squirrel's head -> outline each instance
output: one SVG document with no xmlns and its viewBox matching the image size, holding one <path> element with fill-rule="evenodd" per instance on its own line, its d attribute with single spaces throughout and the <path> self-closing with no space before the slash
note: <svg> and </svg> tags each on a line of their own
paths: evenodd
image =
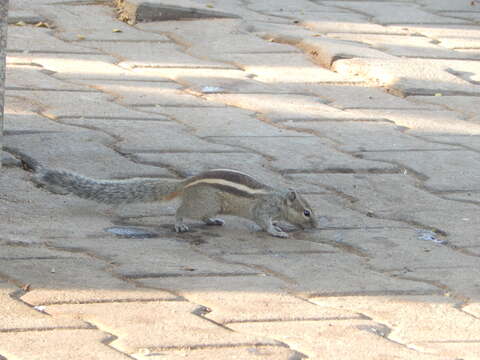
<svg viewBox="0 0 480 360">
<path fill-rule="evenodd" d="M 284 219 L 294 225 L 298 226 L 303 229 L 306 228 L 314 228 L 318 225 L 316 217 L 312 208 L 306 200 L 299 194 L 293 189 L 289 189 L 286 193 L 284 198 L 285 210 L 284 215 Z"/>
</svg>

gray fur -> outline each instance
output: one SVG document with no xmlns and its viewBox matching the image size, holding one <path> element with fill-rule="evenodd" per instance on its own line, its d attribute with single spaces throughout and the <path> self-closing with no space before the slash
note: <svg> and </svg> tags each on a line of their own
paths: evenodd
<svg viewBox="0 0 480 360">
<path fill-rule="evenodd" d="M 35 177 L 36 182 L 44 185 L 49 189 L 56 189 L 60 188 L 79 197 L 102 203 L 111 204 L 122 204 L 138 202 L 147 202 L 160 201 L 177 190 L 181 182 L 179 181 L 136 178 L 124 180 L 98 180 L 83 176 L 72 172 L 60 170 L 46 170 Z"/>
<path fill-rule="evenodd" d="M 201 220 L 210 225 L 223 225 L 223 220 L 214 217 L 219 214 L 234 215 L 249 219 L 258 224 L 264 230 L 275 237 L 288 237 L 288 235 L 273 222 L 277 220 L 283 220 L 303 228 L 312 228 L 318 226 L 313 212 L 307 201 L 293 190 L 289 189 L 274 189 L 257 181 L 248 175 L 232 170 L 214 170 L 205 172 L 185 180 L 176 180 L 137 178 L 124 180 L 99 180 L 80 175 L 70 171 L 47 169 L 32 158 L 15 149 L 7 149 L 22 159 L 23 165 L 35 171 L 34 181 L 53 192 L 65 194 L 71 193 L 83 198 L 109 204 L 120 204 L 138 202 L 149 202 L 169 200 L 177 196 L 182 196 L 182 202 L 176 213 L 175 231 L 180 232 L 189 231 L 188 227 L 184 222 L 184 218 L 196 219 Z"/>
</svg>

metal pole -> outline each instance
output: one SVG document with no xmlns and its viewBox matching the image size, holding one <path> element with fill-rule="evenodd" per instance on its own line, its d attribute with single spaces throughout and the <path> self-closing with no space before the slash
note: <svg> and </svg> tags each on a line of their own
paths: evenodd
<svg viewBox="0 0 480 360">
<path fill-rule="evenodd" d="M 0 0 L 0 150 L 2 145 L 3 128 L 4 108 L 4 101 L 5 79 L 5 61 L 7 41 L 8 8 L 9 2 L 8 0 Z M 0 168 L 1 166 L 1 150 L 0 152 Z"/>
</svg>

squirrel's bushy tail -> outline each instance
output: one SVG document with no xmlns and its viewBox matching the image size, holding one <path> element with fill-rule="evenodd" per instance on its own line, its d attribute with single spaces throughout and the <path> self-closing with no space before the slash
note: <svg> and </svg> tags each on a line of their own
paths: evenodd
<svg viewBox="0 0 480 360">
<path fill-rule="evenodd" d="M 46 186 L 46 188 L 54 192 L 64 191 L 74 194 L 79 197 L 102 203 L 111 204 L 118 204 L 138 202 L 148 202 L 166 200 L 175 197 L 179 188 L 180 181 L 162 179 L 162 180 L 155 179 L 137 178 L 122 180 L 98 180 L 83 176 L 72 172 L 61 170 L 53 170 L 47 169 L 35 176 L 36 182 Z"/>
<path fill-rule="evenodd" d="M 118 204 L 138 202 L 151 202 L 171 199 L 177 196 L 182 187 L 182 182 L 177 180 L 142 178 L 137 178 L 122 180 L 99 180 L 87 177 L 70 171 L 49 169 L 43 166 L 33 158 L 14 148 L 4 148 L 21 159 L 24 167 L 34 171 L 33 181 L 54 193 L 66 194 L 71 193 L 79 197 L 102 203 L 111 204 Z"/>
</svg>

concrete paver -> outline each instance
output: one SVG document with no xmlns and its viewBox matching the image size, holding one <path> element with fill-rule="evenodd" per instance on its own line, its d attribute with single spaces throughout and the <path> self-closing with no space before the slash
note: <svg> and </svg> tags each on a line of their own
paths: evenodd
<svg viewBox="0 0 480 360">
<path fill-rule="evenodd" d="M 357 152 L 366 151 L 370 152 L 379 151 L 420 150 L 433 150 L 456 149 L 447 145 L 438 144 L 430 142 L 411 136 L 400 131 L 400 128 L 389 122 L 385 121 L 299 121 L 293 122 L 285 122 L 284 125 L 290 129 L 294 129 L 310 131 L 330 139 L 338 143 L 340 149 L 350 152 Z M 359 131 L 366 134 L 360 138 L 358 136 Z"/>
<path fill-rule="evenodd" d="M 309 182 L 317 185 L 335 189 L 340 195 L 335 198 L 336 202 L 342 201 L 350 208 L 356 210 L 357 224 L 362 222 L 362 218 L 358 219 L 360 214 L 365 214 L 364 218 L 372 220 L 386 219 L 398 221 L 397 226 L 410 225 L 420 230 L 424 229 L 439 230 L 438 241 L 445 240 L 440 233 L 448 233 L 447 239 L 454 246 L 472 246 L 476 244 L 478 226 L 475 221 L 477 209 L 474 203 L 446 200 L 440 197 L 442 193 L 436 194 L 429 193 L 419 188 L 422 180 L 408 179 L 408 169 L 406 175 L 404 171 L 402 175 L 394 174 L 369 175 L 329 174 L 299 175 Z M 403 190 L 392 194 L 390 190 L 392 186 Z M 333 211 L 326 209 L 324 213 L 337 214 Z M 330 215 L 331 221 L 336 222 L 336 217 Z M 444 209 L 450 209 L 452 212 L 445 212 Z M 371 196 L 373 191 L 376 196 Z M 325 207 L 324 202 L 321 207 Z"/>
<path fill-rule="evenodd" d="M 478 320 L 454 308 L 448 298 L 442 297 L 416 297 L 401 297 L 389 299 L 387 304 L 381 296 L 374 299 L 362 297 L 355 298 L 355 309 L 373 318 L 389 327 L 391 331 L 388 335 L 388 339 L 405 344 L 420 351 L 446 356 L 451 356 L 459 351 L 456 342 L 466 343 L 471 342 L 471 349 L 475 351 L 470 355 L 478 354 L 480 344 L 475 328 L 480 324 Z M 318 303 L 343 307 L 352 310 L 349 305 L 341 306 L 346 303 L 344 298 L 319 298 Z M 436 318 L 435 322 L 422 320 Z M 441 348 L 436 350 L 437 344 L 441 344 Z M 454 348 L 449 351 L 450 342 Z M 469 354 L 468 349 L 464 354 Z M 312 301 L 318 302 L 313 298 Z"/>
<path fill-rule="evenodd" d="M 38 66 L 28 65 L 10 65 L 7 71 L 7 80 L 6 87 L 10 90 L 62 90 L 84 92 L 95 91 L 94 89 L 90 89 L 87 87 L 58 80 L 54 77 L 48 74 L 48 71 Z"/>
<path fill-rule="evenodd" d="M 245 346 L 200 348 L 189 348 L 174 350 L 166 350 L 155 352 L 146 351 L 143 353 L 133 355 L 134 358 L 140 360 L 162 360 L 166 358 L 174 360 L 184 360 L 185 358 L 199 360 L 208 360 L 216 357 L 218 358 L 243 360 L 258 359 L 258 358 L 270 360 L 284 359 L 301 358 L 302 354 L 285 346 L 270 346 L 265 345 L 261 346 Z"/>
<path fill-rule="evenodd" d="M 346 312 L 333 308 L 316 306 L 307 301 L 281 292 L 286 284 L 282 281 L 266 276 L 229 276 L 220 277 L 192 277 L 161 279 L 162 278 L 142 280 L 144 284 L 158 288 L 168 289 L 183 296 L 190 301 L 202 304 L 212 310 L 205 317 L 220 323 L 227 324 L 248 322 L 271 321 L 291 321 L 313 319 L 317 320 L 334 319 L 361 319 L 362 315 L 352 312 Z"/>
<path fill-rule="evenodd" d="M 222 228 L 191 221 L 191 233 L 175 234 L 173 224 L 178 201 L 112 207 L 36 188 L 19 160 L 5 152 L 0 183 L 0 359 L 324 359 L 477 359 L 480 352 L 478 237 L 480 122 L 478 100 L 480 89 L 478 1 L 417 0 L 355 1 L 246 1 L 149 0 L 96 1 L 10 0 L 4 144 L 21 150 L 50 167 L 67 169 L 96 178 L 183 178 L 211 168 L 233 168 L 250 174 L 266 184 L 296 189 L 307 198 L 319 221 L 317 230 L 286 229 L 289 239 L 272 238 L 249 220 L 227 216 Z"/>
<path fill-rule="evenodd" d="M 416 110 L 380 109 L 354 109 L 357 116 L 363 115 L 364 118 L 386 119 L 392 121 L 397 125 L 403 127 L 405 132 L 410 134 L 422 136 L 455 135 L 478 135 L 480 129 L 479 124 L 472 121 L 463 114 L 447 110 Z"/>
<path fill-rule="evenodd" d="M 16 290 L 14 287 L 4 283 L 0 283 L 0 297 L 2 301 L 2 308 L 0 314 L 1 325 L 0 326 L 0 334 L 24 330 L 40 330 L 60 328 L 87 328 L 90 326 L 86 323 L 75 319 L 67 318 L 63 319 L 53 318 L 42 312 L 33 308 L 22 302 L 10 297 L 10 294 Z"/>
<path fill-rule="evenodd" d="M 39 28 L 32 26 L 10 26 L 7 41 L 7 48 L 10 52 L 23 54 L 38 53 L 58 53 L 83 54 L 86 52 L 84 48 L 80 46 L 71 43 L 67 43 L 56 38 L 52 30 L 47 28 Z M 101 53 L 97 51 L 89 51 L 90 53 L 94 53 L 100 55 Z"/>
<path fill-rule="evenodd" d="M 393 95 L 384 90 L 376 87 L 341 84 L 336 85 L 334 84 L 329 85 L 319 84 L 312 85 L 311 91 L 318 96 L 329 100 L 328 105 L 336 107 L 345 110 L 368 109 L 373 109 L 377 108 L 384 109 L 403 109 L 407 110 L 422 109 L 441 109 L 434 101 L 425 103 L 433 97 L 426 97 L 425 101 L 420 101 L 416 101 L 416 97 L 401 98 Z"/>
<path fill-rule="evenodd" d="M 153 352 L 165 349 L 179 349 L 199 346 L 197 345 L 210 346 L 259 345 L 276 345 L 276 341 L 270 340 L 266 337 L 237 333 L 216 325 L 198 315 L 204 309 L 191 303 L 182 301 L 180 302 L 146 302 L 128 303 L 53 305 L 48 307 L 48 313 L 54 316 L 71 316 L 85 320 L 118 336 L 110 345 L 115 348 L 128 353 L 138 353 L 145 349 Z M 120 311 L 123 316 L 117 316 Z M 180 338 L 177 333 L 183 334 Z"/>
<path fill-rule="evenodd" d="M 371 294 L 388 293 L 425 293 L 438 292 L 432 285 L 399 280 L 392 282 L 389 277 L 366 269 L 359 270 L 357 264 L 362 261 L 351 255 L 337 254 L 333 256 L 329 254 L 290 254 L 284 257 L 273 254 L 257 255 L 223 255 L 224 260 L 249 264 L 261 265 L 288 279 L 292 282 L 290 288 L 297 293 L 310 297 L 318 296 L 349 295 L 357 293 Z M 350 271 L 352 267 L 357 268 L 355 272 Z"/>
<path fill-rule="evenodd" d="M 334 61 L 344 58 L 364 58 L 362 57 L 380 59 L 395 59 L 395 55 L 390 55 L 384 52 L 377 50 L 359 42 L 349 41 L 344 41 L 331 38 L 326 38 L 316 37 L 304 39 L 298 43 L 298 47 L 307 53 L 310 54 L 315 62 L 324 67 L 330 68 Z"/>
<path fill-rule="evenodd" d="M 335 33 L 333 32 L 328 34 L 331 38 L 368 44 L 374 48 L 395 56 L 402 57 L 418 57 L 418 49 L 422 48 L 422 57 L 449 59 L 449 58 L 456 59 L 468 58 L 469 55 L 446 49 L 442 46 L 432 43 L 431 39 L 421 36 L 388 35 L 378 34 L 355 34 Z"/>
<path fill-rule="evenodd" d="M 406 359 L 433 359 L 440 358 L 432 355 L 421 353 L 391 341 L 376 333 L 381 333 L 382 328 L 378 329 L 375 322 L 364 320 L 354 321 L 329 321 L 319 322 L 311 321 L 289 322 L 261 322 L 232 324 L 232 328 L 239 331 L 264 335 L 274 336 L 289 344 L 293 348 L 302 349 L 304 354 L 309 358 L 335 357 L 339 356 L 343 358 L 356 359 L 363 359 L 367 358 L 379 360 L 387 358 Z"/>
<path fill-rule="evenodd" d="M 345 9 L 351 9 L 358 12 L 372 16 L 372 22 L 383 24 L 421 24 L 425 23 L 432 24 L 458 24 L 466 23 L 466 21 L 453 17 L 449 17 L 447 13 L 442 16 L 431 12 L 425 11 L 415 4 L 409 4 L 401 2 L 383 2 L 379 4 L 375 4 L 374 2 L 366 1 L 360 3 L 352 1 L 343 1 L 340 3 L 333 1 L 327 1 L 323 3 L 327 5 L 340 6 Z"/>
<path fill-rule="evenodd" d="M 286 136 L 283 140 L 288 141 L 290 149 L 286 148 L 278 141 L 281 137 L 263 137 L 261 142 L 258 141 L 260 137 L 248 137 L 216 138 L 216 142 L 227 143 L 258 152 L 265 156 L 273 158 L 271 164 L 275 169 L 291 172 L 307 172 L 311 171 L 326 172 L 335 172 L 339 169 L 346 169 L 342 172 L 367 171 L 396 171 L 397 167 L 391 164 L 364 160 L 355 160 L 339 151 L 332 149 L 333 142 L 312 136 L 300 136 L 292 137 Z"/>
<path fill-rule="evenodd" d="M 409 100 L 416 103 L 423 104 L 427 103 L 430 104 L 436 104 L 446 109 L 455 111 L 459 113 L 462 113 L 469 117 L 477 116 L 480 110 L 480 105 L 475 101 L 476 97 L 464 96 L 412 96 L 407 98 Z"/>
<path fill-rule="evenodd" d="M 99 360 L 103 359 L 108 360 L 123 360 L 130 359 L 130 357 L 109 347 L 105 342 L 109 342 L 113 340 L 112 336 L 101 331 L 87 329 L 65 330 L 42 331 L 38 332 L 32 331 L 14 333 L 10 332 L 4 333 L 0 333 L 0 353 L 10 358 L 18 358 L 28 360 L 45 360 L 53 358 L 73 360 L 78 359 Z"/>
<path fill-rule="evenodd" d="M 387 62 L 382 59 L 372 59 L 352 58 L 354 59 L 339 60 L 334 63 L 332 67 L 336 72 L 345 75 L 360 75 L 378 83 L 380 85 L 389 88 L 391 92 L 401 96 L 416 95 L 433 95 L 437 94 L 454 95 L 471 95 L 478 94 L 478 89 L 472 86 L 464 80 L 446 71 L 448 68 L 447 66 L 429 59 L 393 59 Z"/>
<path fill-rule="evenodd" d="M 480 154 L 473 151 L 459 150 L 458 153 L 453 151 L 437 150 L 439 151 L 413 151 L 406 153 L 380 152 L 382 153 L 372 151 L 364 154 L 364 158 L 398 163 L 429 178 L 425 181 L 425 186 L 429 189 L 435 191 L 468 190 L 480 190 L 480 185 L 478 179 L 480 175 L 476 168 L 471 168 L 465 164 L 467 163 L 480 161 Z"/>
<path fill-rule="evenodd" d="M 106 6 L 100 3 L 95 3 L 84 5 L 80 3 L 72 6 L 66 3 L 53 7 L 47 7 L 43 9 L 43 13 L 56 24 L 55 35 L 60 38 L 67 41 L 77 41 L 79 46 L 90 47 L 88 41 L 92 40 L 113 41 L 168 41 L 167 37 L 163 35 L 150 32 L 148 33 L 127 25 L 115 18 L 115 9 L 110 6 Z M 93 12 L 96 16 L 91 16 Z"/>
</svg>

